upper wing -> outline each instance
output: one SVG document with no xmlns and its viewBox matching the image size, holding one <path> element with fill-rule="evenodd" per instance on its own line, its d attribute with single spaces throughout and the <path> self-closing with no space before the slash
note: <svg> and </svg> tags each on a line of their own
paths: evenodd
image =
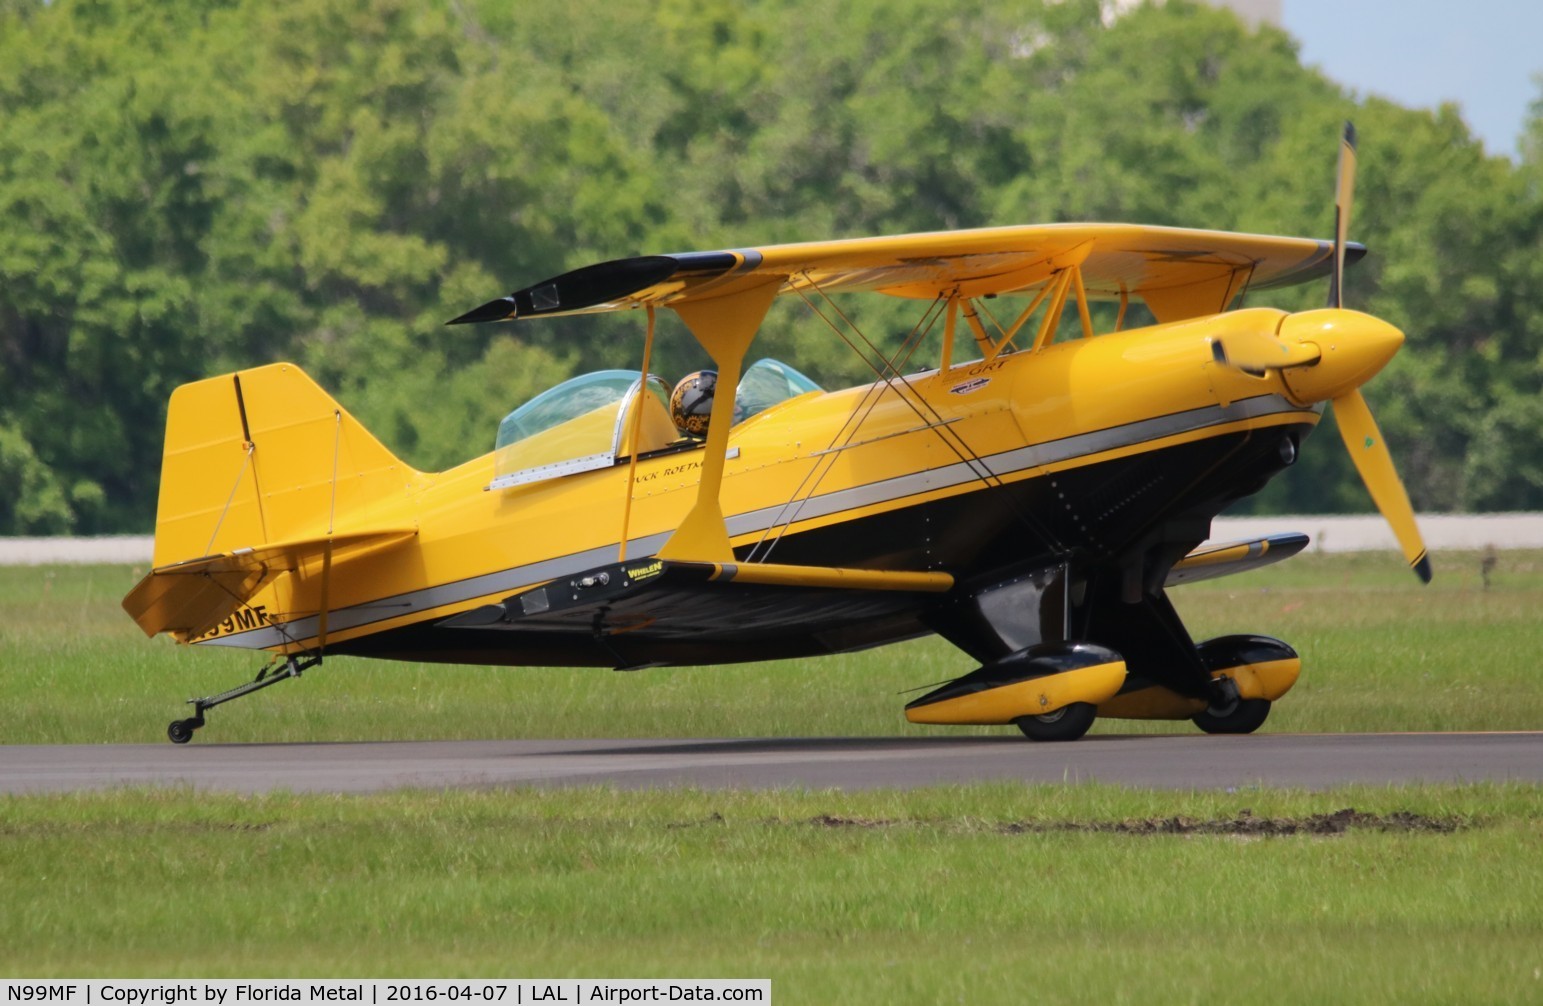
<svg viewBox="0 0 1543 1006">
<path fill-rule="evenodd" d="M 1125 224 L 1050 224 L 926 233 L 629 258 L 588 266 L 541 282 L 481 306 L 453 320 L 451 324 L 621 310 L 649 305 L 674 306 L 777 283 L 781 294 L 815 287 L 824 291 L 873 291 L 900 297 L 931 299 L 956 293 L 965 297 L 1036 292 L 1068 265 L 1077 265 L 1090 298 L 1141 297 L 1167 318 L 1223 311 L 1237 291 L 1290 285 L 1329 275 L 1332 264 L 1332 242 L 1322 240 Z M 1346 257 L 1353 262 L 1365 253 L 1363 245 L 1349 244 Z"/>
</svg>

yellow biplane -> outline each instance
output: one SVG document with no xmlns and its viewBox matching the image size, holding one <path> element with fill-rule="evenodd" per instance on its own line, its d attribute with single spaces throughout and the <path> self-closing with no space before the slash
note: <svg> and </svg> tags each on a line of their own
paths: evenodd
<svg viewBox="0 0 1543 1006">
<path fill-rule="evenodd" d="M 1353 132 L 1346 127 L 1334 241 L 1117 224 L 1020 226 L 641 257 L 601 263 L 537 283 L 454 319 L 469 324 L 633 309 L 647 329 L 640 369 L 584 374 L 537 397 L 502 421 L 493 452 L 439 474 L 406 466 L 293 364 L 274 364 L 181 386 L 170 400 L 152 569 L 123 603 L 147 635 L 169 632 L 181 643 L 261 649 L 273 655 L 257 680 L 194 702 L 196 715 L 170 724 L 171 740 L 186 743 L 211 707 L 299 674 L 330 654 L 486 664 L 634 668 L 802 657 L 856 650 L 936 632 L 966 653 L 976 669 L 908 704 L 906 717 L 920 723 L 1015 724 L 1032 739 L 1080 738 L 1097 716 L 1191 719 L 1207 732 L 1251 732 L 1299 676 L 1300 658 L 1285 642 L 1251 634 L 1194 643 L 1165 594 L 1167 587 L 1286 559 L 1308 542 L 1296 533 L 1207 546 L 1212 517 L 1292 464 L 1328 401 L 1364 481 L 1421 578 L 1430 571 L 1410 504 L 1359 389 L 1397 352 L 1404 336 L 1386 322 L 1339 306 L 1343 266 L 1365 250 L 1346 241 L 1354 163 Z M 778 295 L 803 299 L 853 343 L 866 340 L 828 298 L 858 291 L 914 300 L 922 320 L 893 354 L 866 347 L 876 381 L 829 393 L 777 360 L 744 365 L 763 318 Z M 718 368 L 704 437 L 684 436 L 650 364 L 658 311 L 674 311 Z M 1332 280 L 1329 308 L 1296 313 L 1236 305 L 1242 294 L 1327 276 Z M 936 366 L 916 373 L 909 357 L 925 339 L 937 346 Z M 1117 303 L 1110 331 L 1095 331 L 1092 302 Z M 1144 303 L 1157 324 L 1125 328 L 1131 302 Z"/>
</svg>

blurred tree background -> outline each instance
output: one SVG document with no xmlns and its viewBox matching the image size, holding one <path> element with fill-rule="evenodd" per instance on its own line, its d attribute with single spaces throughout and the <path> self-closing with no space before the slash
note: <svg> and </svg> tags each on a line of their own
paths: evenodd
<svg viewBox="0 0 1543 1006">
<path fill-rule="evenodd" d="M 1406 329 L 1409 346 L 1367 391 L 1420 510 L 1543 509 L 1543 98 L 1536 105 L 1520 162 L 1486 155 L 1453 108 L 1409 110 L 1375 98 L 1358 101 L 1300 61 L 1292 38 L 1268 26 L 1250 33 L 1230 13 L 1177 0 L 1108 20 L 1096 0 L 857 0 L 834 8 L 815 0 L 659 0 L 626 6 L 593 0 L 197 0 L 0 0 L 0 534 L 144 532 L 152 527 L 166 397 L 180 382 L 284 358 L 298 362 L 411 464 L 436 470 L 487 450 L 501 415 L 543 387 L 581 369 L 636 364 L 642 322 L 635 316 L 447 329 L 444 320 L 515 287 L 584 264 L 633 254 L 1013 223 L 1106 220 L 1328 236 L 1339 123 L 1353 118 L 1362 140 L 1354 235 L 1372 250 L 1348 278 L 1348 301 Z M 1338 447 L 1318 448 L 1250 504 L 1262 512 L 1370 509 Z M 795 301 L 775 308 L 763 346 L 831 385 L 865 379 L 866 369 Z M 862 325 L 893 340 L 912 326 L 917 305 L 864 301 Z M 1256 299 L 1291 310 L 1322 304 L 1317 284 Z M 672 375 L 701 363 L 681 338 L 658 369 Z"/>
</svg>

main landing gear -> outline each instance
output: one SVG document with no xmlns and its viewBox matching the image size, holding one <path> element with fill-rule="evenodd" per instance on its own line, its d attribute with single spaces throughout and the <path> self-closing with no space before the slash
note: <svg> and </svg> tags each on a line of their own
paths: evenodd
<svg viewBox="0 0 1543 1006">
<path fill-rule="evenodd" d="M 1225 706 L 1220 707 L 1213 705 L 1193 718 L 1193 722 L 1202 730 L 1211 734 L 1247 734 L 1253 732 L 1263 725 L 1271 710 L 1271 701 L 1267 699 L 1238 699 Z"/>
<path fill-rule="evenodd" d="M 1252 734 L 1265 722 L 1272 708 L 1271 700 L 1263 697 L 1243 698 L 1237 682 L 1233 677 L 1218 676 L 1213 678 L 1211 701 L 1207 708 L 1192 717 L 1192 721 L 1203 731 L 1210 734 Z M 1282 649 L 1290 650 L 1281 643 Z"/>
<path fill-rule="evenodd" d="M 320 654 L 299 654 L 290 657 L 279 671 L 270 675 L 271 665 L 264 667 L 253 681 L 212 696 L 188 700 L 195 708 L 195 714 L 190 718 L 175 720 L 169 724 L 166 735 L 173 744 L 186 744 L 192 739 L 195 731 L 206 724 L 205 711 L 214 707 L 263 689 L 286 679 L 299 677 L 303 672 L 319 665 L 322 661 Z"/>
<path fill-rule="evenodd" d="M 1098 715 L 1098 706 L 1088 702 L 1074 702 L 1049 714 L 1033 716 L 1023 716 L 1012 721 L 1026 737 L 1036 741 L 1066 741 L 1077 740 L 1087 733 Z"/>
<path fill-rule="evenodd" d="M 980 663 L 979 668 L 908 703 L 905 715 L 910 722 L 936 724 L 1014 724 L 1029 740 L 1059 742 L 1081 739 L 1098 717 L 1190 721 L 1206 733 L 1239 735 L 1262 727 L 1273 706 L 1296 682 L 1302 666 L 1297 652 L 1283 641 L 1262 635 L 1232 635 L 1194 642 L 1158 579 L 1131 576 L 1124 566 L 1077 568 L 1064 564 L 1018 575 L 944 602 L 929 612 L 927 624 Z M 1173 563 L 1161 557 L 1131 568 L 1167 571 Z M 1184 555 L 1194 544 L 1185 538 L 1171 551 Z"/>
</svg>

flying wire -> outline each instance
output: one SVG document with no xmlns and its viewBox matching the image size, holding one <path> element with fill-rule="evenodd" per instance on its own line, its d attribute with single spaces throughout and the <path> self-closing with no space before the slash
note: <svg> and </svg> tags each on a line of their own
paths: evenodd
<svg viewBox="0 0 1543 1006">
<path fill-rule="evenodd" d="M 808 472 L 752 549 L 749 557 L 754 557 L 774 528 L 781 528 L 760 557 L 764 562 L 816 491 L 823 480 L 835 466 L 838 446 L 846 447 L 881 399 L 883 391 L 890 383 L 882 371 L 799 288 L 795 288 L 810 309 L 825 322 L 882 381 L 870 386 L 826 448 L 819 453 L 821 460 Z M 863 340 L 889 370 L 905 366 L 941 316 L 946 300 L 940 295 L 929 306 L 891 357 L 887 357 L 867 339 Z M 837 314 L 856 331 L 856 326 L 837 309 Z M 818 287 L 805 272 L 804 277 L 810 286 Z M 824 456 L 830 456 L 830 463 L 822 465 Z M 788 515 L 789 505 L 795 509 Z"/>
<path fill-rule="evenodd" d="M 861 427 L 862 423 L 877 405 L 883 390 L 877 384 L 869 387 L 825 449 L 816 453 L 821 459 L 804 477 L 784 504 L 776 518 L 767 527 L 751 552 L 752 558 L 774 528 L 783 528 L 762 557 L 763 561 L 790 524 L 795 521 L 805 502 L 812 497 L 819 484 L 834 465 L 834 453 L 848 446 Z M 923 314 L 895 354 L 897 360 L 905 352 L 902 367 L 925 338 L 936 319 L 932 311 L 941 305 L 940 298 Z M 862 355 L 841 330 L 814 305 L 805 298 L 807 305 L 862 359 Z M 796 506 L 792 516 L 783 520 L 789 506 Z M 832 457 L 830 464 L 823 464 L 823 458 L 828 455 Z M 809 494 L 799 498 L 807 486 Z M 871 361 L 865 360 L 870 369 L 874 369 Z M 810 478 L 816 479 L 811 487 Z"/>
<path fill-rule="evenodd" d="M 879 374 L 885 385 L 893 389 L 895 380 L 915 398 L 915 403 L 897 388 L 896 394 L 922 421 L 927 428 L 932 429 L 977 479 L 989 488 L 1005 487 L 1005 483 L 982 457 L 970 447 L 957 430 L 949 429 L 943 418 L 898 370 L 892 378 Z M 1041 536 L 1058 555 L 1067 552 L 1065 544 L 1052 531 L 1009 496 L 1007 502 L 1014 515 L 1028 528 Z M 883 355 L 860 329 L 852 322 L 817 284 L 810 279 L 809 283 L 874 354 L 884 360 Z M 932 415 L 931 420 L 922 411 L 923 407 Z M 853 346 L 854 350 L 861 358 L 868 359 Z M 808 298 L 799 289 L 800 297 Z M 852 343 L 842 334 L 843 340 Z"/>
</svg>

